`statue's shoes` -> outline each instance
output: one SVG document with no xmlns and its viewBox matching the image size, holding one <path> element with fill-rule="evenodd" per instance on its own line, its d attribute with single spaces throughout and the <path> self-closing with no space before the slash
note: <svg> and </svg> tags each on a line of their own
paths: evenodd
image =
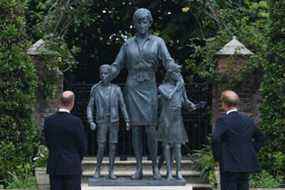
<svg viewBox="0 0 285 190">
<path fill-rule="evenodd" d="M 184 181 L 185 180 L 183 176 L 179 173 L 179 174 L 176 175 L 176 179 L 179 180 Z"/>
<path fill-rule="evenodd" d="M 136 180 L 144 178 L 143 177 L 143 172 L 142 171 L 138 171 L 138 170 L 133 174 L 135 175 L 132 175 L 131 179 Z"/>
<path fill-rule="evenodd" d="M 155 169 L 153 173 L 153 179 L 156 180 L 162 179 L 161 178 L 161 177 L 160 173 L 158 169 Z"/>
<path fill-rule="evenodd" d="M 174 179 L 172 175 L 167 175 L 166 177 L 166 181 L 167 179 L 169 181 Z"/>
<path fill-rule="evenodd" d="M 117 179 L 116 174 L 115 176 L 113 172 L 109 174 L 109 179 L 113 180 Z"/>
<path fill-rule="evenodd" d="M 100 172 L 96 171 L 94 176 L 92 177 L 95 178 L 100 178 L 101 177 Z"/>
</svg>

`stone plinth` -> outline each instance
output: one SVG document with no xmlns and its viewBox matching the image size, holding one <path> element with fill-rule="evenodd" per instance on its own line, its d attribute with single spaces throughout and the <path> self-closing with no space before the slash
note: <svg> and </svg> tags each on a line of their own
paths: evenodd
<svg viewBox="0 0 285 190">
<path fill-rule="evenodd" d="M 154 180 L 151 178 L 147 178 L 140 180 L 133 180 L 130 178 L 119 178 L 115 180 L 113 180 L 106 178 L 100 178 L 98 179 L 94 178 L 90 178 L 89 181 L 89 186 L 184 186 L 186 185 L 186 181 L 184 180 L 175 180 L 177 179 L 169 180 L 163 179 L 163 178 L 159 180 Z"/>
</svg>

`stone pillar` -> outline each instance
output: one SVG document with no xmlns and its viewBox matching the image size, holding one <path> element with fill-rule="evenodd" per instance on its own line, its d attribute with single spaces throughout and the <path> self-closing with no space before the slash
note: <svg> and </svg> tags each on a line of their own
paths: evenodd
<svg viewBox="0 0 285 190">
<path fill-rule="evenodd" d="M 59 71 L 59 69 L 51 70 L 47 68 L 46 61 L 49 59 L 45 59 L 45 56 L 49 56 L 47 54 L 43 54 L 41 50 L 44 46 L 45 42 L 42 40 L 40 40 L 33 44 L 32 47 L 27 50 L 27 54 L 31 57 L 32 61 L 35 65 L 38 79 L 38 84 L 36 97 L 37 101 L 36 104 L 35 117 L 40 130 L 43 125 L 43 122 L 46 117 L 56 112 L 58 105 L 59 98 L 62 92 L 63 88 L 63 76 L 62 72 Z M 53 94 L 48 96 L 46 90 L 47 80 L 53 80 L 53 85 L 55 85 L 55 89 Z"/>
<path fill-rule="evenodd" d="M 216 53 L 217 61 L 217 72 L 226 79 L 229 78 L 229 82 L 236 74 L 237 76 L 239 73 L 247 63 L 248 57 L 253 54 L 253 53 L 237 40 L 235 35 L 232 40 L 228 43 L 220 50 Z M 239 108 L 240 112 L 244 112 L 250 116 L 254 117 L 257 123 L 259 123 L 260 119 L 258 108 L 260 103 L 260 95 L 259 90 L 260 82 L 259 75 L 254 73 L 247 78 L 243 79 L 234 89 L 229 89 L 234 91 L 240 96 L 241 102 Z M 222 112 L 220 97 L 222 91 L 227 90 L 226 84 L 216 84 L 213 86 L 212 97 L 212 113 L 213 115 L 212 120 L 212 124 L 214 124 L 216 120 Z"/>
</svg>

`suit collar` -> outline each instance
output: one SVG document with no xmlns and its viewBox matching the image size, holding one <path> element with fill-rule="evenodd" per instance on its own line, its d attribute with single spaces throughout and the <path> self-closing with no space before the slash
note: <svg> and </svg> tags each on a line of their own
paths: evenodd
<svg viewBox="0 0 285 190">
<path fill-rule="evenodd" d="M 71 112 L 67 109 L 63 108 L 59 108 L 58 111 L 59 112 L 69 113 Z"/>
<path fill-rule="evenodd" d="M 226 112 L 226 116 L 227 115 L 233 112 L 237 112 L 239 110 L 236 108 L 234 108 L 229 110 Z"/>
</svg>

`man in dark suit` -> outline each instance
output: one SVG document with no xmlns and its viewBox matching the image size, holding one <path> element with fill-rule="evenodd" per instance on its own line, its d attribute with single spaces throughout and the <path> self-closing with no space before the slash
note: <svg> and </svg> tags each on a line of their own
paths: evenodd
<svg viewBox="0 0 285 190">
<path fill-rule="evenodd" d="M 216 121 L 216 125 L 213 132 L 213 142 L 212 147 L 215 160 L 219 162 L 220 170 L 221 190 L 249 190 L 249 174 L 260 170 L 256 154 L 261 147 L 264 141 L 264 136 L 255 125 L 254 121 L 246 115 L 238 111 L 237 108 L 239 101 L 239 96 L 233 91 L 228 90 L 223 92 L 221 97 L 223 109 L 226 113 Z"/>
<path fill-rule="evenodd" d="M 73 108 L 74 104 L 74 93 L 70 91 L 65 91 L 62 95 L 61 100 L 61 104 L 58 112 L 45 119 L 43 132 L 44 132 L 45 139 L 49 152 L 47 167 L 47 172 L 50 176 L 50 180 L 51 190 L 81 190 L 81 162 L 86 151 L 86 139 L 83 126 L 81 120 L 77 117 L 72 115 L 70 112 Z"/>
</svg>

